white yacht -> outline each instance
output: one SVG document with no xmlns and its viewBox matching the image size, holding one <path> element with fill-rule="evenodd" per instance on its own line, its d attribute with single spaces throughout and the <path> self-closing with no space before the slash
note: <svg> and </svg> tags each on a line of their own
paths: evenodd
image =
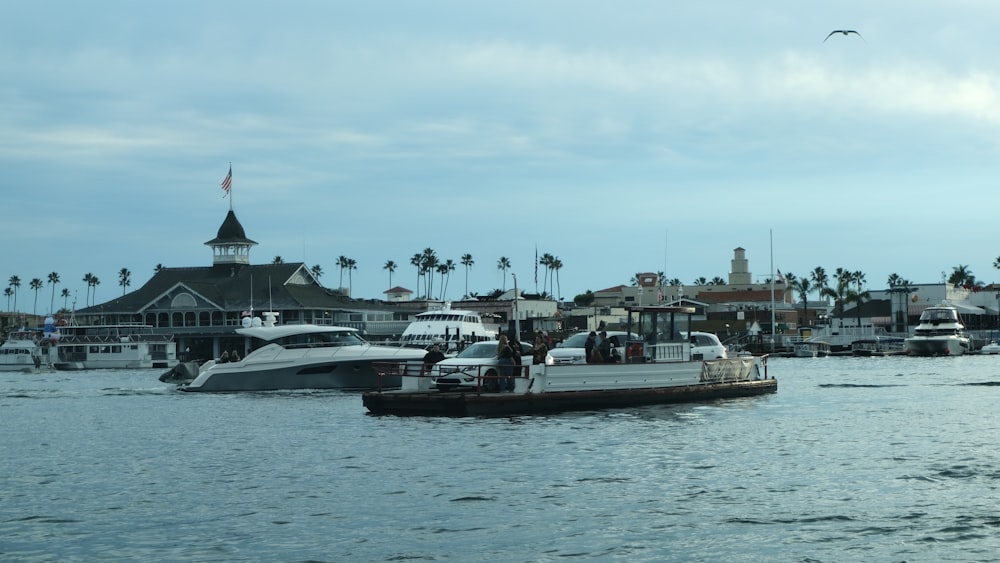
<svg viewBox="0 0 1000 563">
<path fill-rule="evenodd" d="M 43 340 L 41 330 L 22 329 L 10 331 L 7 338 L 0 347 L 0 371 L 30 371 L 48 363 L 47 357 L 49 348 Z"/>
<path fill-rule="evenodd" d="M 237 334 L 253 339 L 252 352 L 239 361 L 209 361 L 201 366 L 197 376 L 188 384 L 178 387 L 184 392 L 219 392 L 303 389 L 376 389 L 380 383 L 373 363 L 390 362 L 421 362 L 426 351 L 402 347 L 373 345 L 364 340 L 355 328 L 304 324 L 276 326 L 271 319 L 266 324 L 235 329 Z M 400 387 L 400 377 L 382 379 L 382 387 Z"/>
<path fill-rule="evenodd" d="M 410 347 L 425 348 L 434 343 L 438 343 L 446 353 L 457 351 L 474 342 L 495 340 L 502 327 L 494 323 L 484 323 L 482 316 L 478 311 L 452 309 L 450 303 L 445 303 L 438 309 L 432 309 L 417 315 L 404 331 L 400 339 L 400 345 Z"/>
<path fill-rule="evenodd" d="M 961 355 L 969 352 L 971 348 L 971 341 L 955 307 L 945 304 L 929 307 L 923 311 L 913 336 L 905 339 L 905 344 L 908 354 L 917 356 Z"/>
<path fill-rule="evenodd" d="M 58 327 L 59 338 L 55 340 L 53 364 L 56 370 L 167 368 L 177 365 L 176 348 L 172 336 L 154 333 L 152 327 L 141 324 L 118 324 L 114 325 L 66 325 Z"/>
</svg>

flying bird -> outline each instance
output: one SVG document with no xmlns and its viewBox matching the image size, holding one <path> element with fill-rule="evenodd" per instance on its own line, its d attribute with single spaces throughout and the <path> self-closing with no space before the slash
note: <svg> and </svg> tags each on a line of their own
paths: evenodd
<svg viewBox="0 0 1000 563">
<path fill-rule="evenodd" d="M 835 34 L 842 34 L 846 36 L 850 34 L 854 34 L 860 36 L 864 40 L 863 36 L 858 32 L 854 30 L 834 30 L 829 33 L 823 42 L 825 42 L 831 36 Z"/>
</svg>

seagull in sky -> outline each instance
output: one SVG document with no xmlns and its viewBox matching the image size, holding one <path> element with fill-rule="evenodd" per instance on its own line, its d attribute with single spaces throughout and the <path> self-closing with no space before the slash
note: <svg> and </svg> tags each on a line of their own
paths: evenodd
<svg viewBox="0 0 1000 563">
<path fill-rule="evenodd" d="M 825 42 L 831 36 L 835 34 L 842 34 L 846 36 L 850 34 L 854 34 L 860 36 L 864 40 L 863 36 L 858 32 L 854 30 L 835 30 L 830 32 L 823 42 Z"/>
</svg>

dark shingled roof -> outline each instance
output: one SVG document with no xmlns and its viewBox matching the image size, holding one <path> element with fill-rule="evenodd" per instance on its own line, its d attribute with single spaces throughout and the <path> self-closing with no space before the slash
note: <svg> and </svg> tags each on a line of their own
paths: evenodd
<svg viewBox="0 0 1000 563">
<path fill-rule="evenodd" d="M 230 209 L 224 221 L 218 231 L 216 238 L 205 243 L 207 245 L 234 243 L 238 243 L 256 245 L 256 242 L 247 238 L 243 227 L 236 217 L 234 211 Z"/>
</svg>

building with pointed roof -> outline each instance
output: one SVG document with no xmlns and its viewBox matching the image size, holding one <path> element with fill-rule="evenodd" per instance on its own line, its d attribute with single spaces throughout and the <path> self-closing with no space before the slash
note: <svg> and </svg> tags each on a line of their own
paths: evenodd
<svg viewBox="0 0 1000 563">
<path fill-rule="evenodd" d="M 146 324 L 160 333 L 173 335 L 179 350 L 193 359 L 218 357 L 222 350 L 236 349 L 243 357 L 248 343 L 234 332 L 245 316 L 259 316 L 262 311 L 276 311 L 282 324 L 303 323 L 344 326 L 368 330 L 378 327 L 380 336 L 400 335 L 415 314 L 423 311 L 422 303 L 396 304 L 391 308 L 385 304 L 353 300 L 340 291 L 324 288 L 305 263 L 250 264 L 250 249 L 258 243 L 248 238 L 234 211 L 230 208 L 215 238 L 204 243 L 213 251 L 212 266 L 160 268 L 146 283 L 131 293 L 75 312 L 78 324 Z"/>
</svg>

